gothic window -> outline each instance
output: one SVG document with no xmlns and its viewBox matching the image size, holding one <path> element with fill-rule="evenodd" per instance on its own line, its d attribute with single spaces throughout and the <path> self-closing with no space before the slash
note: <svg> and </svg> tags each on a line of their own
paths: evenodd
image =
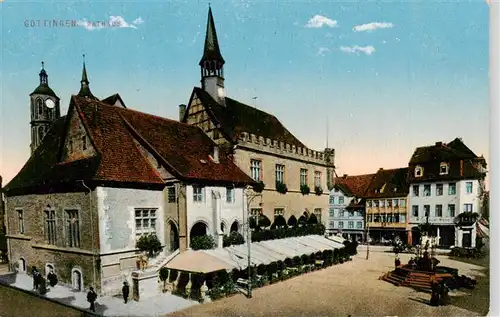
<svg viewBox="0 0 500 317">
<path fill-rule="evenodd" d="M 66 242 L 67 246 L 77 248 L 81 247 L 80 246 L 80 236 L 79 217 L 78 210 L 66 210 Z"/>
<path fill-rule="evenodd" d="M 44 130 L 43 126 L 39 126 L 41 127 L 38 127 L 38 143 L 42 143 L 41 142 L 44 136 Z"/>
<path fill-rule="evenodd" d="M 42 99 L 38 98 L 36 101 L 36 107 L 39 115 L 42 115 L 43 113 L 43 103 Z"/>
</svg>

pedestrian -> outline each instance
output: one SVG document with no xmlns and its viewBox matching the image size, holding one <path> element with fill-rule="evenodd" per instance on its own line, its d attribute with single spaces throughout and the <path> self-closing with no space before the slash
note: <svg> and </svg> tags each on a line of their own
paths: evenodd
<svg viewBox="0 0 500 317">
<path fill-rule="evenodd" d="M 127 281 L 125 281 L 124 283 L 123 281 L 122 293 L 125 305 L 127 303 L 129 295 L 129 285 Z"/>
<path fill-rule="evenodd" d="M 88 293 L 87 294 L 87 300 L 90 304 L 90 310 L 93 312 L 95 312 L 95 302 L 97 298 L 97 295 L 93 288 L 94 287 L 90 287 L 90 289 Z"/>
<path fill-rule="evenodd" d="M 40 274 L 36 266 L 33 266 L 32 269 L 33 287 L 34 290 L 37 290 L 39 285 L 39 276 Z"/>
<path fill-rule="evenodd" d="M 434 280 L 432 280 L 431 283 L 431 290 L 432 292 L 430 301 L 430 305 L 434 306 L 438 306 L 440 297 L 439 296 L 439 287 L 438 283 Z"/>
<path fill-rule="evenodd" d="M 395 267 L 398 268 L 401 264 L 401 262 L 398 256 L 396 256 L 395 261 Z"/>
<path fill-rule="evenodd" d="M 53 271 L 52 269 L 47 276 L 47 278 L 51 287 L 53 287 L 57 284 L 58 280 L 57 276 Z"/>
</svg>

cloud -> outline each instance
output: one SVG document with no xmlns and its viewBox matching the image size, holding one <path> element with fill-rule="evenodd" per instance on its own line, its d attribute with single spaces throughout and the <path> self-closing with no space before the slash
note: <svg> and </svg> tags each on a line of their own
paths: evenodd
<svg viewBox="0 0 500 317">
<path fill-rule="evenodd" d="M 325 53 L 330 52 L 330 49 L 324 47 L 320 47 L 318 50 L 317 54 L 320 56 L 325 56 Z"/>
<path fill-rule="evenodd" d="M 356 32 L 373 31 L 377 29 L 392 28 L 394 25 L 392 23 L 380 22 L 373 22 L 369 23 L 355 26 L 354 25 L 353 30 Z"/>
<path fill-rule="evenodd" d="M 136 18 L 133 22 L 129 23 L 121 16 L 110 16 L 108 20 L 100 21 L 90 21 L 86 19 L 81 20 L 77 22 L 79 26 L 91 31 L 96 30 L 107 28 L 130 28 L 137 29 L 140 24 L 144 23 L 144 20 L 140 17 Z"/>
<path fill-rule="evenodd" d="M 375 52 L 375 48 L 372 46 L 359 46 L 355 45 L 357 46 L 350 46 L 352 47 L 346 46 L 341 46 L 340 49 L 343 52 L 350 54 L 355 54 L 360 55 L 360 53 L 365 53 L 363 54 L 369 55 L 373 54 Z"/>
<path fill-rule="evenodd" d="M 305 27 L 310 28 L 321 28 L 324 26 L 333 27 L 337 27 L 339 23 L 335 20 L 330 19 L 324 16 L 318 15 L 316 15 L 310 19 L 305 26 Z"/>
</svg>

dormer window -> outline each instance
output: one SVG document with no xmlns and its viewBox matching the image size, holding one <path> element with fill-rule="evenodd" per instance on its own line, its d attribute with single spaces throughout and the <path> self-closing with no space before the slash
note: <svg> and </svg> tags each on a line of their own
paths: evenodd
<svg viewBox="0 0 500 317">
<path fill-rule="evenodd" d="M 450 164 L 442 162 L 444 163 L 440 163 L 440 175 L 447 175 L 449 172 L 449 165 Z"/>
<path fill-rule="evenodd" d="M 421 166 L 417 166 L 415 169 L 415 177 L 422 177 L 423 175 L 423 168 Z"/>
</svg>

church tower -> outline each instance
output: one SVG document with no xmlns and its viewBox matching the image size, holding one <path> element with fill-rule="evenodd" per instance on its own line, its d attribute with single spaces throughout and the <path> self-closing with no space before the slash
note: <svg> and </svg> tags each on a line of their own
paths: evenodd
<svg viewBox="0 0 500 317">
<path fill-rule="evenodd" d="M 209 8 L 207 26 L 203 55 L 199 63 L 201 70 L 201 78 L 202 88 L 207 92 L 220 104 L 225 105 L 225 100 L 224 75 L 223 67 L 225 63 L 220 51 L 215 26 L 213 15 L 210 6 Z"/>
<path fill-rule="evenodd" d="M 93 95 L 90 89 L 89 84 L 86 68 L 85 61 L 85 55 L 83 55 L 83 63 L 82 74 L 81 85 L 80 90 L 77 96 L 83 97 L 95 100 L 99 100 L 98 98 Z"/>
<path fill-rule="evenodd" d="M 40 84 L 30 95 L 31 115 L 31 119 L 30 123 L 31 127 L 31 142 L 30 146 L 31 150 L 31 155 L 41 143 L 46 133 L 48 132 L 54 121 L 60 117 L 60 99 L 49 86 L 47 73 L 44 68 L 44 62 L 42 62 L 42 67 L 39 76 Z"/>
</svg>

